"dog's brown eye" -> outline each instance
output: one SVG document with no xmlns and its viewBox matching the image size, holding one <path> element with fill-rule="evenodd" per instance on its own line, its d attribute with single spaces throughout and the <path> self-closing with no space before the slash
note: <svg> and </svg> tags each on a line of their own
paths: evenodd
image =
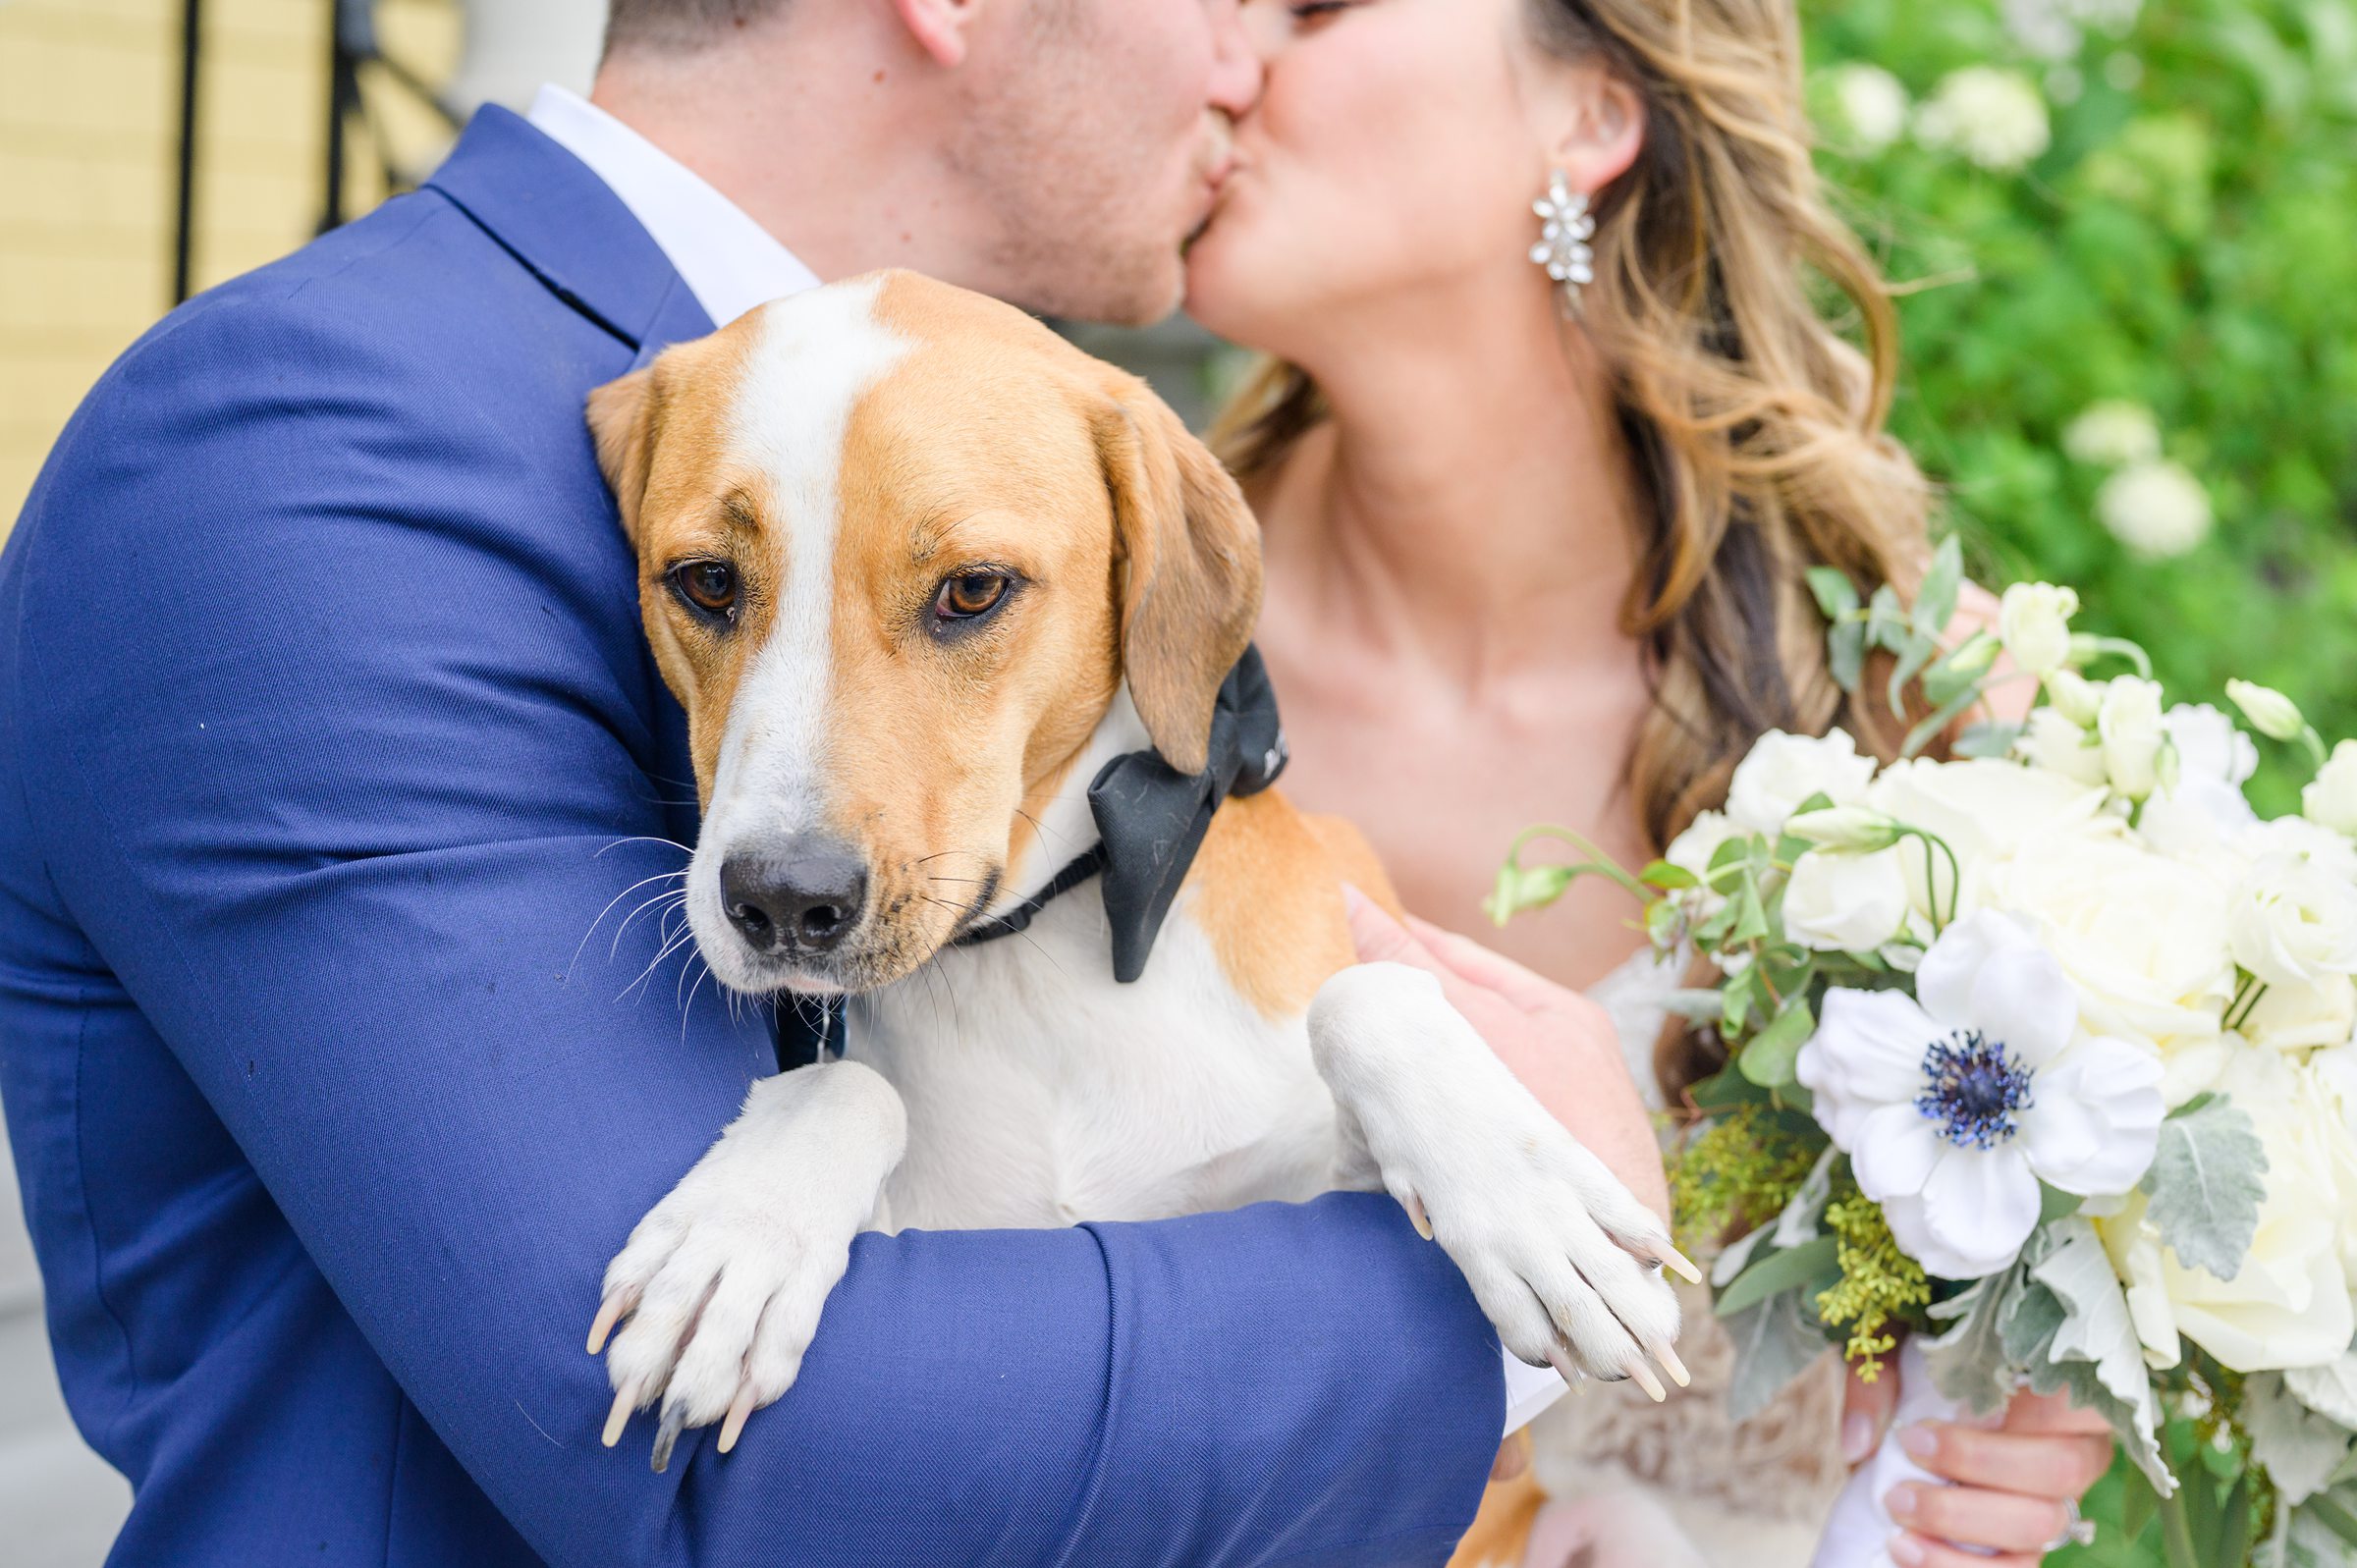
<svg viewBox="0 0 2357 1568">
<path fill-rule="evenodd" d="M 694 609 L 713 616 L 726 616 L 734 610 L 739 596 L 739 585 L 734 568 L 724 561 L 693 561 L 675 567 L 669 575 L 674 590 Z"/>
<path fill-rule="evenodd" d="M 968 572 L 950 577 L 942 585 L 935 603 L 935 615 L 945 621 L 965 621 L 985 615 L 998 606 L 1008 591 L 1010 579 L 1006 574 L 994 572 Z"/>
</svg>

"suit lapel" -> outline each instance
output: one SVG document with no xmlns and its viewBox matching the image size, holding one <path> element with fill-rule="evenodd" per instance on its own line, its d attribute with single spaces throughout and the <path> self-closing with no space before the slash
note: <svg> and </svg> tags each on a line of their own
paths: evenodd
<svg viewBox="0 0 2357 1568">
<path fill-rule="evenodd" d="M 659 322 L 666 343 L 708 333 L 712 327 L 664 253 L 618 196 L 581 161 L 515 113 L 488 105 L 472 118 L 455 150 L 425 184 L 458 206 L 562 300 L 636 351 L 652 341 Z"/>
</svg>

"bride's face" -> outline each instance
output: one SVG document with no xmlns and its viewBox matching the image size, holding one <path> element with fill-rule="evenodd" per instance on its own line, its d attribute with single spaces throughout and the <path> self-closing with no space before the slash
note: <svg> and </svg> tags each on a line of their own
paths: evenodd
<svg viewBox="0 0 2357 1568">
<path fill-rule="evenodd" d="M 1537 233 L 1530 205 L 1547 179 L 1547 142 L 1533 109 L 1550 67 L 1527 37 L 1521 0 L 1244 0 L 1243 13 L 1267 72 L 1262 97 L 1235 126 L 1235 159 L 1213 221 L 1188 250 L 1188 309 L 1222 336 L 1296 358 L 1310 357 L 1304 337 L 1339 304 L 1472 284 L 1529 290 L 1543 300 L 1546 281 L 1525 255 Z"/>
</svg>

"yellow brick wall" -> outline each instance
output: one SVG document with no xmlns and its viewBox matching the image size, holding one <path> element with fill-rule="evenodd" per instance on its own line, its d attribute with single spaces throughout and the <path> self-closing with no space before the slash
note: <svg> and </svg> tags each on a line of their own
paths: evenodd
<svg viewBox="0 0 2357 1568">
<path fill-rule="evenodd" d="M 182 0 L 0 0 L 0 535 L 13 523 L 44 455 L 75 406 L 108 361 L 170 306 L 175 214 Z M 204 0 L 192 281 L 198 290 L 285 253 L 312 236 L 323 204 L 330 0 Z M 462 41 L 455 0 L 382 0 L 377 8 L 382 44 L 431 81 L 448 79 Z M 443 137 L 438 121 L 363 67 L 363 90 L 405 169 L 428 168 Z M 385 194 L 375 153 L 355 124 L 349 142 L 346 211 L 360 212 Z"/>
</svg>

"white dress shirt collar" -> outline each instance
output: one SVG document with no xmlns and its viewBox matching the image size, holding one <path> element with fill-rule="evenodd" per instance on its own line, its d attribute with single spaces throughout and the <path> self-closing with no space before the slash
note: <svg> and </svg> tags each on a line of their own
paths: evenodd
<svg viewBox="0 0 2357 1568">
<path fill-rule="evenodd" d="M 580 159 L 614 191 L 665 253 L 715 326 L 724 326 L 760 303 L 818 285 L 820 280 L 785 245 L 711 186 L 614 116 L 564 87 L 545 83 L 539 90 L 527 116 L 530 124 Z"/>
</svg>

